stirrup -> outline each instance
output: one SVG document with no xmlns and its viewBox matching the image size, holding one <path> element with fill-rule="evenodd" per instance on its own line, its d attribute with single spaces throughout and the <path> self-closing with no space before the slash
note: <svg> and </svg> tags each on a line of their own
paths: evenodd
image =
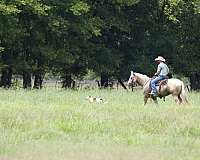
<svg viewBox="0 0 200 160">
<path fill-rule="evenodd" d="M 153 98 L 159 97 L 158 96 L 157 92 L 156 94 L 154 93 L 153 93 L 149 93 L 150 97 Z"/>
</svg>

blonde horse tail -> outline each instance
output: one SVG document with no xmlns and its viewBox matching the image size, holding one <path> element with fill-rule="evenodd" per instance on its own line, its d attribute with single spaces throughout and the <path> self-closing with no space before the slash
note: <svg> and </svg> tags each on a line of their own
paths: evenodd
<svg viewBox="0 0 200 160">
<path fill-rule="evenodd" d="M 181 86 L 181 90 L 180 95 L 181 99 L 188 104 L 189 104 L 189 102 L 186 97 L 186 93 L 184 83 L 182 82 Z"/>
</svg>

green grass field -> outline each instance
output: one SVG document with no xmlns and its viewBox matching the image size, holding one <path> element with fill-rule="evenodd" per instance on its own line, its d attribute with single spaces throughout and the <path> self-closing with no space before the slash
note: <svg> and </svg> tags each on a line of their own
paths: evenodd
<svg viewBox="0 0 200 160">
<path fill-rule="evenodd" d="M 69 91 L 58 89 L 44 89 L 40 91 L 32 90 L 33 91 L 18 90 L 0 90 L 0 160 L 64 160 L 68 159 L 79 160 L 152 160 L 200 160 L 200 93 L 191 93 L 187 96 L 192 106 L 176 106 L 172 97 L 167 97 L 165 102 L 159 101 L 160 105 L 158 108 L 151 101 L 147 106 L 143 107 L 143 98 L 140 90 L 131 92 L 112 90 L 95 90 Z M 90 103 L 84 98 L 89 95 L 98 96 L 104 98 L 108 103 L 104 104 Z"/>
</svg>

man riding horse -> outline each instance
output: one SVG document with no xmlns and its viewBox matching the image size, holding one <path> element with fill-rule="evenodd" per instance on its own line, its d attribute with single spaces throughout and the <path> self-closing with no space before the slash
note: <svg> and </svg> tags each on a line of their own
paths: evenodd
<svg viewBox="0 0 200 160">
<path fill-rule="evenodd" d="M 146 75 L 143 75 L 143 74 L 131 71 L 131 74 L 127 83 L 129 85 L 133 83 L 136 83 L 143 87 L 144 102 L 144 106 L 146 104 L 149 98 L 152 98 L 155 103 L 158 104 L 157 99 L 157 97 L 161 97 L 159 98 L 165 97 L 169 95 L 172 95 L 174 98 L 177 104 L 181 104 L 183 102 L 190 104 L 189 103 L 186 97 L 185 89 L 183 81 L 180 80 L 175 78 L 172 78 L 171 75 L 169 77 L 169 69 L 165 63 L 165 59 L 163 57 L 159 56 L 154 60 L 157 62 L 158 62 L 157 73 L 156 71 L 155 76 L 157 77 L 151 78 Z M 158 92 L 155 85 L 160 81 L 159 83 Z M 152 89 L 152 91 L 150 94 L 150 90 Z M 167 81 L 163 80 L 166 79 L 167 79 Z"/>
<path fill-rule="evenodd" d="M 158 92 L 156 88 L 156 86 L 158 83 L 160 81 L 168 78 L 168 76 L 167 76 L 169 73 L 169 69 L 165 62 L 167 61 L 161 56 L 158 56 L 155 60 L 158 64 L 157 68 L 157 72 L 155 73 L 153 78 L 152 79 L 150 83 L 151 87 L 151 91 L 150 95 L 153 97 L 157 97 L 158 96 Z"/>
</svg>

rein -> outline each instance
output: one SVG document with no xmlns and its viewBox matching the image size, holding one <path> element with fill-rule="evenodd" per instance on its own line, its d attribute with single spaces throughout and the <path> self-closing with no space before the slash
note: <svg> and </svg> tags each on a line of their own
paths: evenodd
<svg viewBox="0 0 200 160">
<path fill-rule="evenodd" d="M 143 87 L 150 81 L 152 80 L 150 79 L 148 80 L 147 80 L 143 86 Z"/>
</svg>

